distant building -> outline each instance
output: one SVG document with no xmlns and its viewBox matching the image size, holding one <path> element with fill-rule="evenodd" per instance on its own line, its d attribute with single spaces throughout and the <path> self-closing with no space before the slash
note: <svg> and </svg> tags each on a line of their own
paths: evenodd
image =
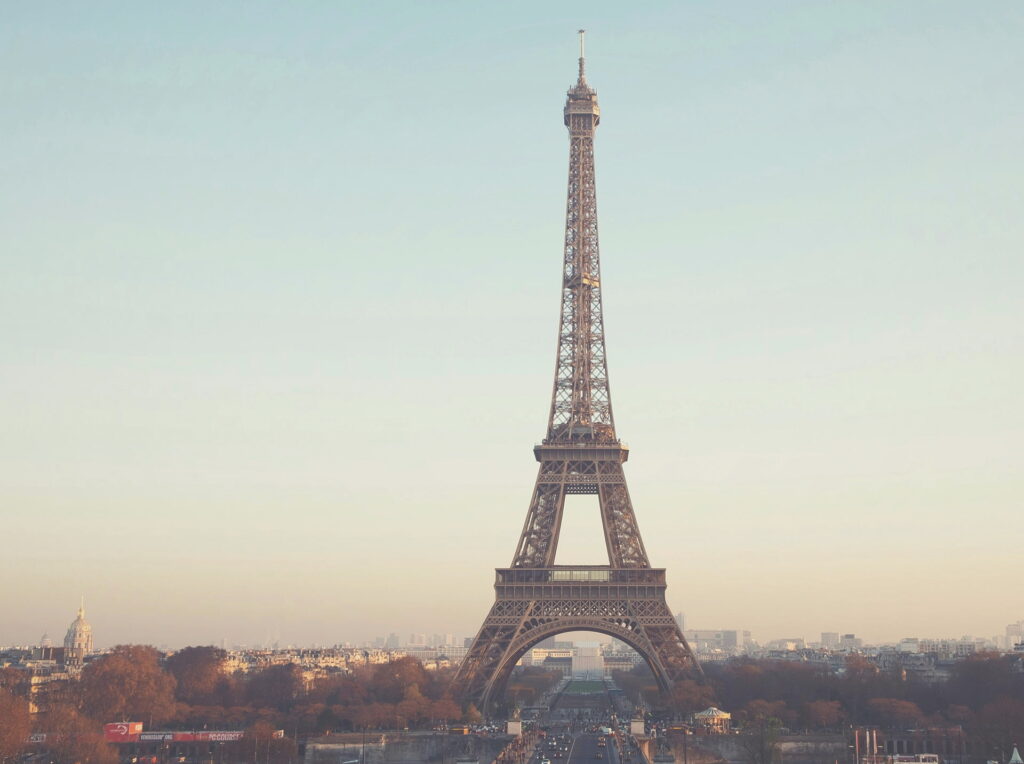
<svg viewBox="0 0 1024 764">
<path fill-rule="evenodd" d="M 736 630 L 685 630 L 684 635 L 693 649 L 699 653 L 720 652 L 730 655 L 738 654 L 743 646 L 740 632 Z"/>
<path fill-rule="evenodd" d="M 561 656 L 549 655 L 543 659 L 540 665 L 547 670 L 556 670 L 561 672 L 564 677 L 572 677 L 572 656 Z"/>
<path fill-rule="evenodd" d="M 616 671 L 629 671 L 644 660 L 636 653 L 631 651 L 629 652 L 613 652 L 604 654 L 604 660 L 605 674 L 610 676 Z"/>
<path fill-rule="evenodd" d="M 93 637 L 91 625 L 84 619 L 84 601 L 74 621 L 70 625 L 64 640 L 64 662 L 67 667 L 73 669 L 80 669 L 85 659 L 93 650 Z"/>
<path fill-rule="evenodd" d="M 1015 623 L 1007 625 L 1005 632 L 1005 649 L 1012 650 L 1019 644 L 1024 643 L 1024 621 L 1019 621 Z"/>
<path fill-rule="evenodd" d="M 863 646 L 863 640 L 852 634 L 843 634 L 840 640 L 839 649 L 847 651 L 860 651 Z"/>
<path fill-rule="evenodd" d="M 571 669 L 574 676 L 580 676 L 597 677 L 604 676 L 605 672 L 604 659 L 599 646 L 579 646 L 574 649 L 572 657 Z"/>
<path fill-rule="evenodd" d="M 833 650 L 838 648 L 840 643 L 840 634 L 837 632 L 821 632 L 821 648 L 826 649 Z"/>
<path fill-rule="evenodd" d="M 978 652 L 978 644 L 973 640 L 967 637 L 958 640 L 944 639 L 919 639 L 919 652 L 931 654 L 942 660 L 956 660 L 966 658 Z"/>
<path fill-rule="evenodd" d="M 769 651 L 775 651 L 792 652 L 804 650 L 806 647 L 804 640 L 801 638 L 783 638 L 770 641 L 766 646 Z"/>
</svg>

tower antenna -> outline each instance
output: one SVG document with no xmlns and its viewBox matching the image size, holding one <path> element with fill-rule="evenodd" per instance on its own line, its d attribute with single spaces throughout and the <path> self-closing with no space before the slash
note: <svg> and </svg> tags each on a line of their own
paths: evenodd
<svg viewBox="0 0 1024 764">
<path fill-rule="evenodd" d="M 585 81 L 585 29 L 578 29 L 579 41 L 579 73 L 578 78 L 581 83 Z"/>
</svg>

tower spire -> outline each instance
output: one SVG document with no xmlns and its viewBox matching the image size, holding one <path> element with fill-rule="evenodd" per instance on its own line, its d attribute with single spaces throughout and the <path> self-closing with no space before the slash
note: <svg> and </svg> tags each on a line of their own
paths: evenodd
<svg viewBox="0 0 1024 764">
<path fill-rule="evenodd" d="M 578 80 L 579 85 L 585 84 L 585 47 L 584 43 L 585 37 L 585 29 L 578 29 L 579 43 L 579 56 L 578 63 L 579 67 Z"/>
</svg>

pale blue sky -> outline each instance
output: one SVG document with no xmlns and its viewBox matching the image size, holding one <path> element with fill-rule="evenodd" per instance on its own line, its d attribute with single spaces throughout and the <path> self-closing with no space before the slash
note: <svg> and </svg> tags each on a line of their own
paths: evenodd
<svg viewBox="0 0 1024 764">
<path fill-rule="evenodd" d="M 651 561 L 669 568 L 669 602 L 696 627 L 753 629 L 756 639 L 853 630 L 871 639 L 995 632 L 1024 616 L 1019 574 L 1024 488 L 1024 284 L 1024 87 L 1024 5 L 1016 2 L 548 3 L 8 3 L 0 13 L 0 504 L 5 553 L 0 561 L 0 644 L 62 632 L 84 592 L 99 643 L 246 641 L 332 642 L 394 631 L 474 633 L 490 604 L 492 568 L 509 563 L 536 473 L 530 448 L 543 434 L 553 372 L 567 150 L 560 108 L 576 67 L 576 28 L 588 28 L 588 73 L 603 105 L 597 152 L 606 320 L 617 427 L 634 452 L 626 469 Z M 600 534 L 571 514 L 564 560 L 601 562 Z"/>
</svg>

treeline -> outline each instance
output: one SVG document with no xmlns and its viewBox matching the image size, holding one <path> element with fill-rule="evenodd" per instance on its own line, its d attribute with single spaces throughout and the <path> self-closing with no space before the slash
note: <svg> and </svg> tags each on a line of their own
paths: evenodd
<svg viewBox="0 0 1024 764">
<path fill-rule="evenodd" d="M 122 645 L 87 663 L 78 682 L 48 684 L 34 697 L 41 710 L 34 727 L 45 732 L 58 721 L 78 719 L 95 730 L 111 721 L 141 721 L 150 729 L 285 729 L 290 736 L 345 731 L 430 727 L 445 722 L 480 722 L 480 712 L 471 704 L 463 707 L 450 696 L 451 670 L 427 671 L 418 660 L 408 657 L 361 668 L 350 674 L 333 674 L 306 681 L 303 671 L 294 664 L 271 665 L 259 670 L 230 674 L 224 671 L 226 652 L 210 646 L 189 647 L 166 656 L 150 646 Z M 509 693 L 521 704 L 529 704 L 557 682 L 561 674 L 532 668 L 517 676 L 510 686 Z M 22 673 L 9 669 L 0 674 L 0 703 L 18 707 L 19 697 L 26 698 L 28 687 Z"/>
<path fill-rule="evenodd" d="M 793 730 L 838 730 L 850 725 L 870 725 L 894 732 L 918 728 L 962 726 L 975 740 L 988 741 L 995 745 L 1024 741 L 1024 673 L 1018 658 L 985 652 L 956 663 L 947 682 L 925 682 L 901 670 L 886 672 L 862 656 L 850 656 L 841 675 L 821 666 L 783 661 L 746 659 L 704 666 L 708 681 L 704 685 L 693 681 L 679 682 L 668 699 L 659 696 L 653 678 L 646 666 L 615 674 L 616 683 L 635 701 L 642 697 L 647 705 L 667 715 L 686 715 L 715 704 L 731 712 L 738 725 L 772 719 Z"/>
</svg>

